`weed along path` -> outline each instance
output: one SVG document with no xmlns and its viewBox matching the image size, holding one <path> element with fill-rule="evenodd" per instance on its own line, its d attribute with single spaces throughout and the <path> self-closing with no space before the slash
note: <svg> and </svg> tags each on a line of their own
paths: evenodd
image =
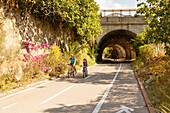
<svg viewBox="0 0 170 113">
<path fill-rule="evenodd" d="M 65 77 L 54 80 L 45 84 L 43 84 L 29 90 L 23 91 L 20 93 L 15 94 L 6 97 L 0 98 L 0 113 L 149 113 L 144 102 L 141 92 L 139 88 L 132 69 L 131 68 L 130 64 L 126 63 L 118 64 L 98 64 L 88 69 L 90 75 L 86 78 L 83 78 L 81 72 L 78 72 L 77 76 L 73 78 L 65 78 Z"/>
</svg>

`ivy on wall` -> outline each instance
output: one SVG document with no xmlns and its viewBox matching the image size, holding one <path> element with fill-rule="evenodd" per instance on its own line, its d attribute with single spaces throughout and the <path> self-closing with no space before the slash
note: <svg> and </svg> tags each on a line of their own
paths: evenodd
<svg viewBox="0 0 170 113">
<path fill-rule="evenodd" d="M 76 37 L 72 38 L 74 37 L 70 38 L 75 41 L 76 40 L 80 42 L 85 41 L 90 43 L 94 43 L 95 38 L 100 34 L 101 34 L 102 30 L 100 24 L 100 18 L 98 13 L 99 9 L 99 7 L 94 0 L 4 0 L 5 5 L 12 9 L 16 9 L 21 11 L 23 15 L 32 14 L 36 16 L 41 19 L 46 20 L 54 25 L 59 23 L 61 28 L 67 28 L 74 29 L 71 31 L 73 31 Z"/>
</svg>

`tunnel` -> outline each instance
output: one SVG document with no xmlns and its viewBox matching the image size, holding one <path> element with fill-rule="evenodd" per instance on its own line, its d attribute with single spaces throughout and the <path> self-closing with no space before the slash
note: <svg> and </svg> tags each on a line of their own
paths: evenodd
<svg viewBox="0 0 170 113">
<path fill-rule="evenodd" d="M 135 58 L 136 58 L 136 54 L 133 50 L 132 46 L 131 39 L 136 37 L 136 34 L 131 31 L 127 30 L 119 29 L 121 30 L 115 30 L 110 32 L 103 36 L 99 42 L 97 49 L 98 51 L 97 50 L 98 55 L 96 59 L 97 62 L 100 62 L 104 60 L 104 58 L 102 56 L 104 49 L 108 47 L 112 48 L 112 50 L 110 54 L 111 54 L 110 59 L 122 59 L 124 61 L 131 60 Z"/>
</svg>

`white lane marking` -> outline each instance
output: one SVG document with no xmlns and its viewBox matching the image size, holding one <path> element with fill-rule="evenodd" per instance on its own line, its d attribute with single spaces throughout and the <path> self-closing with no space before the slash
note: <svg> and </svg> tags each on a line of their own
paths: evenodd
<svg viewBox="0 0 170 113">
<path fill-rule="evenodd" d="M 44 104 L 49 101 L 61 94 L 70 89 L 74 87 L 76 85 L 73 85 L 69 87 L 60 92 L 53 96 L 42 102 L 41 104 Z"/>
<path fill-rule="evenodd" d="M 72 104 L 68 104 L 65 106 L 69 107 L 73 105 Z"/>
<path fill-rule="evenodd" d="M 116 79 L 121 68 L 121 65 L 123 64 L 120 64 L 119 68 L 112 81 L 108 87 L 106 91 L 103 96 L 99 102 L 96 106 L 92 113 L 98 113 L 101 107 L 109 92 L 113 84 Z"/>
<path fill-rule="evenodd" d="M 28 91 L 32 89 L 34 89 L 38 87 L 42 86 L 51 82 L 52 82 L 54 81 L 50 81 L 45 83 L 44 83 L 31 88 L 26 89 L 12 94 L 8 95 L 4 97 L 0 98 L 0 101 L 12 96 L 22 93 Z"/>
<path fill-rule="evenodd" d="M 91 77 L 92 76 L 94 75 L 90 75 L 86 77 L 83 79 L 87 79 Z"/>
<path fill-rule="evenodd" d="M 14 103 L 8 106 L 3 107 L 3 109 L 7 109 L 17 104 L 18 103 Z"/>
<path fill-rule="evenodd" d="M 125 112 L 128 113 L 132 113 L 129 111 L 134 111 L 134 109 L 127 107 L 123 105 L 121 105 L 121 107 L 117 109 L 114 109 L 118 112 L 115 113 L 121 113 Z M 120 111 L 118 111 L 118 110 L 119 110 Z"/>
<path fill-rule="evenodd" d="M 104 68 L 102 66 L 98 71 L 100 71 Z"/>
</svg>

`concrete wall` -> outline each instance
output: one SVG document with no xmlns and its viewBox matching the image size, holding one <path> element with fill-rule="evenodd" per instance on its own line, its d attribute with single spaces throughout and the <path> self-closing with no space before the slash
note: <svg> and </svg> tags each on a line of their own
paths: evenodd
<svg viewBox="0 0 170 113">
<path fill-rule="evenodd" d="M 127 30 L 132 32 L 136 34 L 142 33 L 140 32 L 144 29 L 142 28 L 147 28 L 147 24 L 142 20 L 142 17 L 137 18 L 133 17 L 126 16 L 128 17 L 102 17 L 101 20 L 101 25 L 103 32 L 99 37 L 97 41 L 97 43 L 98 45 L 103 36 L 107 34 L 112 31 L 117 30 Z"/>
</svg>

